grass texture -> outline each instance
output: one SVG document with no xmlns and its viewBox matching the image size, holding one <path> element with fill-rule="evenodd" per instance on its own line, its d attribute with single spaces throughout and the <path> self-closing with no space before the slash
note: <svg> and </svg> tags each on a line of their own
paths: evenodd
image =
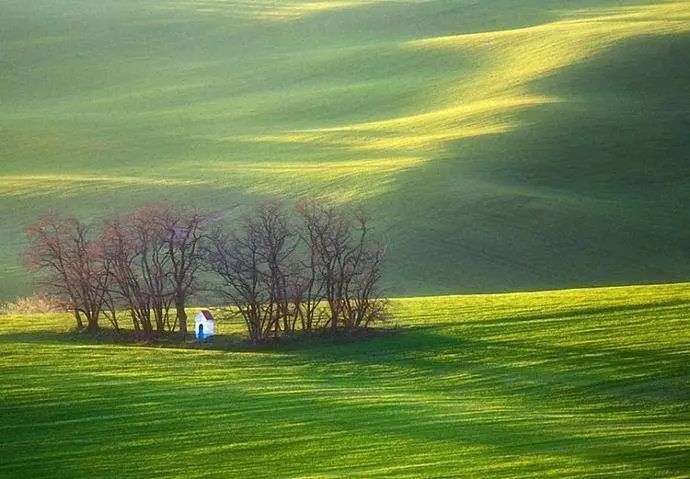
<svg viewBox="0 0 690 479">
<path fill-rule="evenodd" d="M 0 298 L 28 293 L 31 286 L 18 260 L 26 224 L 47 209 L 62 210 L 88 219 L 150 201 L 174 201 L 223 210 L 265 196 L 296 197 L 314 195 L 367 206 L 390 242 L 389 293 L 404 296 L 685 280 L 690 269 L 688 205 L 690 96 L 690 1 L 618 0 L 338 0 L 334 1 L 154 0 L 36 0 L 4 0 L 0 6 L 0 272 Z"/>
<path fill-rule="evenodd" d="M 176 477 L 329 478 L 344 477 L 583 478 L 606 477 L 645 478 L 682 478 L 690 473 L 690 388 L 687 365 L 690 358 L 690 285 L 669 285 L 527 293 L 395 299 L 396 329 L 363 342 L 335 344 L 326 342 L 276 350 L 224 351 L 209 349 L 175 349 L 83 343 L 63 334 L 72 324 L 66 316 L 0 317 L 0 405 L 0 477 Z M 222 335 L 238 332 L 238 324 L 220 324 Z"/>
</svg>

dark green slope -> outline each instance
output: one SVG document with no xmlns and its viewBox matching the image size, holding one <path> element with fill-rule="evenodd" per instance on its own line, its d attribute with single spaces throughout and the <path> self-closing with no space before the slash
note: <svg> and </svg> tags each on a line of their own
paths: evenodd
<svg viewBox="0 0 690 479">
<path fill-rule="evenodd" d="M 597 56 L 533 83 L 529 89 L 564 101 L 532 108 L 516 117 L 520 126 L 515 131 L 465 140 L 447 149 L 442 160 L 402 175 L 395 190 L 374 204 L 391 220 L 392 259 L 391 280 L 397 293 L 406 290 L 406 282 L 414 282 L 416 293 L 507 290 L 673 281 L 690 279 L 690 64 L 682 59 L 690 57 L 690 35 L 674 37 L 646 37 L 626 41 Z M 418 239 L 410 242 L 396 241 L 399 237 Z"/>
<path fill-rule="evenodd" d="M 390 295 L 411 295 L 675 281 L 689 279 L 690 113 L 690 1 L 450 1 L 316 2 L 288 0 L 272 4 L 239 0 L 63 1 L 10 1 L 0 7 L 0 300 L 31 292 L 31 283 L 19 261 L 25 226 L 48 209 L 61 210 L 89 220 L 151 201 L 168 201 L 221 209 L 273 195 L 292 200 L 303 195 L 321 195 L 341 202 L 366 204 L 391 243 L 386 281 Z"/>
</svg>

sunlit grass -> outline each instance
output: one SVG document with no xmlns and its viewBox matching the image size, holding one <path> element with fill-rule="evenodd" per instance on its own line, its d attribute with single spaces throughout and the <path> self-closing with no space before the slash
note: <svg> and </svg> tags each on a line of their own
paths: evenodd
<svg viewBox="0 0 690 479">
<path fill-rule="evenodd" d="M 200 185 L 205 183 L 200 180 L 182 180 L 166 178 L 119 177 L 76 175 L 9 175 L 0 177 L 0 194 L 7 196 L 37 196 L 54 194 L 59 191 L 74 194 L 85 188 L 93 188 L 103 191 L 133 187 L 144 187 L 148 186 L 157 187 L 180 187 Z"/>
<path fill-rule="evenodd" d="M 355 9 L 359 7 L 391 3 L 405 4 L 423 0 L 286 0 L 279 2 L 268 0 L 251 1 L 243 0 L 171 0 L 162 3 L 164 8 L 179 9 L 191 9 L 197 13 L 213 15 L 219 15 L 232 18 L 245 18 L 262 22 L 286 22 L 295 21 L 308 16 L 335 11 Z"/>
<path fill-rule="evenodd" d="M 49 208 L 62 208 L 88 219 L 148 201 L 190 202 L 216 209 L 271 194 L 293 199 L 306 194 L 366 204 L 390 236 L 391 282 L 396 294 L 485 290 L 684 279 L 680 249 L 688 224 L 676 205 L 684 204 L 686 113 L 682 71 L 647 80 L 665 56 L 645 53 L 660 42 L 682 53 L 690 27 L 690 1 L 561 2 L 387 1 L 285 2 L 205 1 L 103 2 L 95 9 L 81 1 L 28 3 L 15 0 L 4 3 L 0 23 L 5 47 L 0 82 L 0 271 L 7 272 L 0 298 L 26 293 L 30 282 L 18 272 L 23 230 L 34 217 Z M 561 234 L 545 232 L 543 225 L 581 224 L 575 239 L 586 261 L 563 248 Z M 649 269 L 634 265 L 617 277 L 610 269 L 650 256 Z M 600 73 L 610 52 L 622 60 L 611 71 Z M 645 192 L 657 200 L 631 200 L 628 189 Z M 603 257 L 613 259 L 591 278 L 592 266 Z M 506 221 L 504 204 L 525 205 Z M 619 237 L 608 235 L 610 224 L 618 224 Z M 607 215 L 612 210 L 629 212 L 630 217 Z M 660 159 L 670 164 L 648 173 Z M 528 278 L 513 274 L 534 267 Z M 651 257 L 651 244 L 663 244 Z M 640 229 L 653 236 L 640 240 Z M 545 211 L 550 217 L 531 222 Z"/>
<path fill-rule="evenodd" d="M 500 477 L 683 477 L 689 469 L 690 435 L 689 390 L 686 364 L 690 355 L 690 287 L 671 285 L 516 294 L 435 297 L 394 300 L 396 332 L 358 343 L 313 343 L 281 350 L 252 352 L 187 349 L 182 350 L 90 343 L 64 335 L 72 323 L 63 315 L 0 318 L 0 371 L 3 376 L 0 475 L 11 477 L 137 477 L 148 476 L 193 477 L 215 476 L 252 477 Z M 222 323 L 220 333 L 239 333 L 240 324 Z"/>
</svg>

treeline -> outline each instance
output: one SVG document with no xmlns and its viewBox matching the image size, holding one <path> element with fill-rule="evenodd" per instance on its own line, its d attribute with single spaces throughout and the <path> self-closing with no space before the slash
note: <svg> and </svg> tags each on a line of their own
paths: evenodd
<svg viewBox="0 0 690 479">
<path fill-rule="evenodd" d="M 25 261 L 30 270 L 38 274 L 38 285 L 42 291 L 60 298 L 74 316 L 77 328 L 97 329 L 104 318 L 118 331 L 122 321 L 130 321 L 135 333 L 147 336 L 168 332 L 178 332 L 184 337 L 188 330 L 186 309 L 191 299 L 201 293 L 211 294 L 244 320 L 249 340 L 259 342 L 297 331 L 350 331 L 368 326 L 386 316 L 386 301 L 380 297 L 379 285 L 386 246 L 372 237 L 369 218 L 362 211 L 321 204 L 314 200 L 301 202 L 291 211 L 275 200 L 254 205 L 233 227 L 221 223 L 215 214 L 192 208 L 162 205 L 145 206 L 130 213 L 102 219 L 95 225 L 88 225 L 75 218 L 46 214 L 29 227 Z"/>
</svg>

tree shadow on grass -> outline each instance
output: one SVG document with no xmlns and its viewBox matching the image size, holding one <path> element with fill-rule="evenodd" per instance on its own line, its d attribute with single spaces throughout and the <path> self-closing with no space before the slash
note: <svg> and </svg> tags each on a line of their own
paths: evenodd
<svg viewBox="0 0 690 479">
<path fill-rule="evenodd" d="M 409 385 L 408 392 L 427 393 L 431 404 L 418 400 L 404 401 L 393 408 L 387 403 L 363 406 L 372 433 L 386 432 L 423 440 L 447 441 L 493 447 L 498 455 L 528 456 L 536 454 L 580 456 L 604 465 L 621 464 L 636 465 L 642 470 L 657 468 L 658 472 L 682 474 L 688 470 L 688 448 L 677 441 L 684 424 L 689 425 L 688 405 L 690 400 L 686 368 L 688 357 L 675 350 L 625 349 L 580 345 L 564 346 L 528 341 L 493 341 L 450 337 L 440 328 L 416 328 L 399 337 L 395 348 L 374 353 L 349 350 L 335 360 L 332 372 L 355 363 L 352 374 L 344 379 L 326 370 L 321 372 L 331 387 L 339 382 L 342 386 L 376 390 L 380 386 L 376 371 L 386 364 L 386 384 L 392 387 Z M 487 412 L 498 406 L 497 413 L 462 414 L 463 405 L 468 399 L 487 402 Z M 350 408 L 348 399 L 342 398 L 332 410 L 334 417 Z M 417 349 L 406 349 L 406 342 L 430 346 L 424 355 Z"/>
<path fill-rule="evenodd" d="M 366 343 L 372 340 L 390 337 L 400 333 L 402 329 L 397 327 L 386 327 L 368 328 L 351 332 L 340 331 L 334 334 L 329 331 L 321 331 L 310 333 L 299 332 L 259 343 L 252 342 L 242 333 L 230 333 L 218 334 L 203 340 L 198 340 L 191 333 L 184 340 L 176 333 L 162 333 L 147 337 L 134 333 L 130 330 L 115 331 L 107 326 L 95 331 L 84 331 L 73 330 L 62 332 L 51 330 L 38 330 L 0 334 L 0 344 L 25 343 L 37 343 L 55 345 L 79 344 L 86 345 L 106 345 L 128 347 L 142 347 L 166 349 L 186 349 L 233 352 L 273 353 L 296 352 L 327 348 L 331 346 L 345 346 L 357 343 Z"/>
<path fill-rule="evenodd" d="M 131 330 L 124 329 L 119 333 L 106 326 L 94 332 L 72 330 L 65 332 L 50 330 L 38 330 L 0 334 L 0 343 L 36 343 L 53 344 L 76 343 L 92 345 L 115 345 L 153 347 L 175 349 L 195 349 L 237 352 L 264 352 L 268 353 L 299 352 L 308 356 L 311 351 L 317 358 L 328 352 L 328 348 L 336 346 L 341 353 L 361 354 L 363 358 L 371 357 L 372 342 L 375 349 L 383 345 L 376 341 L 381 341 L 411 350 L 432 346 L 437 347 L 449 341 L 453 344 L 463 340 L 457 337 L 440 334 L 436 341 L 429 341 L 428 332 L 439 331 L 443 328 L 454 327 L 477 329 L 498 327 L 507 324 L 515 326 L 526 323 L 584 319 L 593 316 L 621 313 L 651 312 L 677 308 L 690 307 L 690 301 L 681 298 L 637 304 L 625 304 L 609 306 L 590 305 L 578 308 L 552 312 L 518 311 L 512 315 L 483 319 L 479 321 L 463 321 L 461 317 L 456 321 L 436 322 L 430 325 L 406 325 L 397 321 L 394 326 L 389 323 L 349 333 L 339 332 L 334 335 L 329 331 L 306 333 L 299 332 L 262 343 L 254 343 L 248 340 L 245 334 L 239 332 L 219 334 L 205 340 L 197 340 L 191 333 L 183 341 L 177 333 L 165 333 L 149 338 L 134 334 Z M 403 321 L 407 319 L 402 316 L 394 319 Z"/>
<path fill-rule="evenodd" d="M 233 422 L 241 421 L 270 428 L 281 423 L 305 425 L 298 431 L 307 438 L 337 431 L 369 437 L 385 437 L 402 443 L 413 441 L 430 455 L 448 445 L 482 447 L 483 455 L 507 463 L 519 459 L 518 472 L 551 471 L 561 466 L 546 463 L 548 458 L 568 457 L 613 473 L 623 467 L 632 475 L 683 475 L 688 469 L 687 452 L 681 428 L 690 421 L 687 408 L 690 400 L 686 369 L 687 357 L 680 346 L 657 349 L 578 343 L 512 339 L 514 331 L 509 329 L 505 338 L 485 336 L 481 328 L 489 324 L 516 323 L 648 310 L 651 314 L 665 309 L 686 306 L 687 302 L 670 300 L 647 305 L 625 305 L 493 318 L 483 321 L 451 323 L 462 330 L 448 330 L 448 323 L 405 328 L 355 342 L 316 341 L 303 348 L 271 351 L 251 360 L 252 375 L 241 382 L 223 381 L 224 373 L 218 370 L 218 380 L 195 383 L 193 387 L 181 388 L 179 377 L 142 376 L 139 380 L 113 372 L 97 375 L 98 381 L 135 381 L 145 402 L 147 391 L 173 393 L 176 407 L 189 402 L 211 408 L 177 418 L 175 430 L 193 430 L 193 437 L 207 444 L 223 444 L 240 439 L 219 430 L 219 411 L 233 411 Z M 1 342 L 67 344 L 84 342 L 83 336 L 68 340 L 64 334 L 41 331 L 0 335 Z M 42 414 L 51 419 L 66 414 L 57 405 L 45 404 Z M 90 405 L 92 414 L 105 414 L 110 405 L 97 402 Z M 252 377 L 274 376 L 266 389 L 253 383 Z M 213 367 L 234 369 L 238 364 L 229 356 Z M 347 449 L 329 457 L 328 461 L 346 461 Z M 93 381 L 90 370 L 77 373 L 80 381 Z M 282 366 L 289 366 L 289 381 L 282 382 Z M 377 464 L 390 465 L 391 460 L 382 455 Z M 151 397 L 166 404 L 166 395 Z M 208 358 L 199 361 L 208 366 Z"/>
</svg>

